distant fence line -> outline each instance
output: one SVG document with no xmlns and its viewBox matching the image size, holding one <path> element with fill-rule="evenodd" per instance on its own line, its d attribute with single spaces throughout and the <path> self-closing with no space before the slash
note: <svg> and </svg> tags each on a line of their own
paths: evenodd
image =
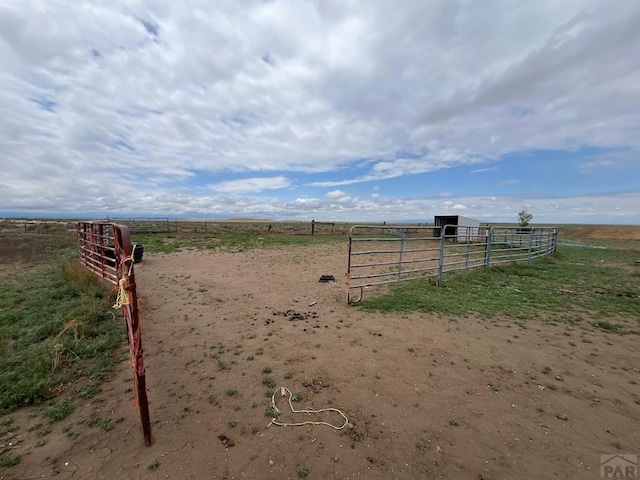
<svg viewBox="0 0 640 480">
<path fill-rule="evenodd" d="M 6 219 L 0 221 L 0 233 L 36 234 L 50 234 L 73 233 L 75 236 L 76 220 L 53 220 L 51 219 L 41 220 Z"/>
<path fill-rule="evenodd" d="M 494 227 L 430 226 L 388 226 L 354 225 L 349 232 L 347 279 L 347 301 L 352 301 L 351 295 L 353 290 L 359 291 L 359 297 L 353 301 L 360 301 L 366 288 L 420 279 L 430 279 L 439 285 L 448 273 L 457 271 L 517 262 L 530 261 L 535 258 L 547 256 L 555 251 L 557 243 L 557 228 Z"/>
<path fill-rule="evenodd" d="M 142 220 L 136 219 L 123 219 L 118 221 L 128 226 L 133 233 L 183 233 L 206 234 L 266 234 L 307 235 L 324 235 L 347 234 L 350 225 L 333 222 L 318 222 L 313 220 L 309 222 L 265 221 L 229 221 L 207 220 L 187 220 L 153 219 Z"/>
<path fill-rule="evenodd" d="M 197 220 L 179 220 L 167 218 L 122 218 L 107 220 L 127 226 L 132 234 L 148 233 L 183 234 L 255 234 L 266 235 L 270 234 L 279 235 L 347 235 L 353 223 L 318 221 L 249 221 Z M 78 220 L 66 219 L 57 220 L 47 219 L 6 219 L 0 221 L 0 233 L 31 234 L 54 234 L 75 233 L 76 224 Z M 383 225 L 395 225 L 386 221 Z"/>
</svg>

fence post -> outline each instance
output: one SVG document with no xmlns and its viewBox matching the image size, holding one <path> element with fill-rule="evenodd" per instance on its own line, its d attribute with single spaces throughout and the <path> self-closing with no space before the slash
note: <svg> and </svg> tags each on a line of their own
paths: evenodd
<svg viewBox="0 0 640 480">
<path fill-rule="evenodd" d="M 311 222 L 311 233 L 312 237 L 314 234 L 315 226 L 315 222 L 313 219 Z"/>
<path fill-rule="evenodd" d="M 401 227 L 401 237 L 400 242 L 401 242 L 399 254 L 398 271 L 397 281 L 399 282 L 401 277 L 402 269 L 402 263 L 403 253 L 405 242 L 405 229 Z"/>
<path fill-rule="evenodd" d="M 127 292 L 128 302 L 122 306 L 123 315 L 126 323 L 128 340 L 134 375 L 134 383 L 136 399 L 141 421 L 145 445 L 150 446 L 152 442 L 150 419 L 146 386 L 146 379 L 143 352 L 142 339 L 140 331 L 140 313 L 137 295 L 133 260 L 131 257 L 133 250 L 129 231 L 127 227 L 111 224 L 114 240 L 117 274 L 118 281 L 125 279 L 124 287 Z"/>
<path fill-rule="evenodd" d="M 495 227 L 490 227 L 488 231 L 487 232 L 486 249 L 485 254 L 485 267 L 489 267 L 490 266 L 491 254 L 491 247 L 493 240 L 493 228 Z"/>
<path fill-rule="evenodd" d="M 351 269 L 352 245 L 353 241 L 352 237 L 352 233 L 353 227 L 348 232 L 349 239 L 348 248 L 348 261 L 346 277 L 346 283 L 347 303 L 351 302 L 350 301 L 350 297 Z"/>
<path fill-rule="evenodd" d="M 533 239 L 534 231 L 532 227 L 529 231 L 529 241 L 528 254 L 527 263 L 530 263 L 531 261 L 532 249 L 533 243 Z"/>
<path fill-rule="evenodd" d="M 440 226 L 440 245 L 438 265 L 438 285 L 440 285 L 442 281 L 443 271 L 444 256 L 445 238 L 446 226 Z"/>
<path fill-rule="evenodd" d="M 465 269 L 468 269 L 469 267 L 470 248 L 471 244 L 471 237 L 468 237 L 467 242 L 466 258 Z"/>
<path fill-rule="evenodd" d="M 514 236 L 515 230 L 513 229 L 511 229 L 511 236 L 509 248 L 509 260 L 512 261 L 513 261 L 513 257 L 515 245 L 514 246 L 515 241 L 514 240 Z M 506 240 L 506 234 L 505 236 L 505 242 Z"/>
</svg>

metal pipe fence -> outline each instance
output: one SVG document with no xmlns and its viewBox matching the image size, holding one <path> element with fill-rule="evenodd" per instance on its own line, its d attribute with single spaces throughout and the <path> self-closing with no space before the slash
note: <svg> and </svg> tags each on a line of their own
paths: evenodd
<svg viewBox="0 0 640 480">
<path fill-rule="evenodd" d="M 440 226 L 422 226 L 354 225 L 349 232 L 347 279 L 347 301 L 361 301 L 365 288 L 380 286 L 421 279 L 429 279 L 430 283 L 440 284 L 448 273 L 515 262 L 529 262 L 533 259 L 549 255 L 555 251 L 557 239 L 557 228 L 481 227 L 465 227 L 453 225 Z M 352 300 L 353 290 L 359 292 L 358 299 Z"/>
</svg>

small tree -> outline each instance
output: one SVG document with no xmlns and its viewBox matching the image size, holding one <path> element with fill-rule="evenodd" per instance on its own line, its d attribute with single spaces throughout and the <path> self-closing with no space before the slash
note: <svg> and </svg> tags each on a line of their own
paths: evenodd
<svg viewBox="0 0 640 480">
<path fill-rule="evenodd" d="M 529 224 L 533 217 L 533 214 L 532 214 L 528 211 L 524 209 L 518 213 L 518 222 L 520 227 L 525 227 Z"/>
</svg>

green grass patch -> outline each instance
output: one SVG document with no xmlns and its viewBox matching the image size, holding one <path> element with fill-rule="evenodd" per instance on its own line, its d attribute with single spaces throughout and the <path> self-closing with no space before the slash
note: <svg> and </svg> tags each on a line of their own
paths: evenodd
<svg viewBox="0 0 640 480">
<path fill-rule="evenodd" d="M 202 250 L 213 249 L 235 252 L 240 252 L 258 248 L 267 248 L 285 245 L 296 246 L 314 245 L 339 242 L 345 242 L 345 236 L 341 235 L 328 236 L 292 235 L 268 235 L 262 236 L 255 234 L 218 234 L 214 235 L 200 234 L 193 234 L 141 233 L 135 235 L 134 242 L 143 244 L 145 252 L 156 253 L 171 253 L 186 248 L 193 248 Z"/>
<path fill-rule="evenodd" d="M 586 312 L 606 317 L 620 315 L 640 321 L 640 286 L 635 269 L 629 268 L 630 258 L 637 258 L 640 252 L 633 250 L 606 250 L 559 247 L 559 252 L 552 257 L 535 260 L 528 264 L 512 264 L 451 274 L 441 287 L 430 286 L 427 281 L 417 281 L 393 286 L 388 294 L 364 300 L 361 305 L 363 309 L 387 312 L 412 311 L 449 314 L 459 316 L 475 313 L 490 317 L 501 315 L 522 319 L 534 318 L 541 312 L 567 313 Z M 595 325 L 604 330 L 622 332 L 620 328 L 608 326 L 606 321 Z"/>
<path fill-rule="evenodd" d="M 626 333 L 627 329 L 623 326 L 619 324 L 612 323 L 604 320 L 593 322 L 594 326 L 602 330 L 614 333 Z"/>
<path fill-rule="evenodd" d="M 266 386 L 271 389 L 274 389 L 276 386 L 277 385 L 275 381 L 270 377 L 264 377 L 262 381 L 262 383 Z"/>
<path fill-rule="evenodd" d="M 112 430 L 114 427 L 110 419 L 104 419 L 94 414 L 89 417 L 83 419 L 79 421 L 79 424 L 86 426 L 90 428 L 99 428 L 106 432 Z"/>
<path fill-rule="evenodd" d="M 49 419 L 50 423 L 55 423 L 65 418 L 71 414 L 75 409 L 73 401 L 69 396 L 57 402 L 44 410 L 44 416 Z"/>
<path fill-rule="evenodd" d="M 92 274 L 78 264 L 76 260 L 68 259 L 68 250 L 62 250 L 55 260 L 37 264 L 29 264 L 11 270 L 12 275 L 2 275 L 0 282 L 0 413 L 6 413 L 25 405 L 32 405 L 57 396 L 61 390 L 65 389 L 75 380 L 82 377 L 98 383 L 115 364 L 114 350 L 125 343 L 124 331 L 121 321 L 112 316 L 111 302 L 106 300 L 107 288 Z"/>
<path fill-rule="evenodd" d="M 88 399 L 92 398 L 101 391 L 100 387 L 95 383 L 91 382 L 88 383 L 78 391 L 78 396 L 84 399 Z"/>
<path fill-rule="evenodd" d="M 280 414 L 273 404 L 270 404 L 266 407 L 265 412 L 265 416 L 269 418 L 278 419 Z"/>
<path fill-rule="evenodd" d="M 10 467 L 18 465 L 21 461 L 22 458 L 21 455 L 12 453 L 6 453 L 1 455 L 0 456 L 0 467 Z"/>
</svg>

